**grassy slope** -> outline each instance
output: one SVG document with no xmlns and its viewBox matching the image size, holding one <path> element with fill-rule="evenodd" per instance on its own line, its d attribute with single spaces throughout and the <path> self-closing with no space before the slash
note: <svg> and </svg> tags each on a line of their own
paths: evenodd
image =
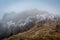
<svg viewBox="0 0 60 40">
<path fill-rule="evenodd" d="M 22 33 L 20 33 L 16 35 L 14 35 L 8 38 L 3 39 L 5 40 L 60 40 L 60 33 L 58 29 L 60 27 L 60 24 L 58 24 L 59 27 L 57 27 L 57 23 L 56 21 L 47 20 L 45 23 L 41 23 L 37 21 L 34 27 L 27 31 Z"/>
</svg>

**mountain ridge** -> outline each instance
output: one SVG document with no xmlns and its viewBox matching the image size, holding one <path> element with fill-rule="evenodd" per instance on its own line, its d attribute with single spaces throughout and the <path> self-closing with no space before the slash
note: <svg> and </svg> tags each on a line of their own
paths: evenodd
<svg viewBox="0 0 60 40">
<path fill-rule="evenodd" d="M 57 24 L 57 21 L 56 20 L 46 20 L 45 22 L 42 23 L 38 21 L 36 22 L 36 24 L 34 25 L 34 27 L 32 27 L 30 30 L 26 31 L 27 32 L 20 33 L 16 35 L 14 35 L 8 38 L 6 38 L 4 40 L 60 40 L 60 38 L 59 37 L 60 37 L 59 33 L 60 34 L 59 31 L 57 29 L 58 29 L 57 27 L 59 26 L 60 27 L 60 24 Z M 58 23 L 60 23 L 59 21 Z M 57 25 L 59 25 L 57 26 Z M 58 35 L 59 35 L 59 36 Z"/>
<path fill-rule="evenodd" d="M 39 10 L 28 10 L 28 11 L 23 11 L 23 12 L 17 14 L 14 14 L 14 12 L 10 14 L 7 13 L 6 15 L 4 15 L 4 17 L 3 17 L 2 21 L 1 21 L 2 23 L 1 24 L 3 25 L 1 26 L 4 29 L 0 30 L 0 35 L 1 37 L 0 38 L 10 37 L 9 36 L 16 35 L 16 34 L 21 33 L 23 34 L 23 32 L 25 32 L 28 33 L 28 32 L 25 31 L 29 31 L 29 33 L 31 32 L 29 31 L 30 29 L 32 30 L 32 29 L 34 29 L 33 31 L 35 30 L 38 30 L 38 33 L 40 29 L 39 28 L 41 28 L 39 26 L 43 26 L 42 28 L 43 28 L 44 31 L 44 28 L 45 28 L 44 25 L 46 26 L 46 25 L 50 26 L 50 24 L 53 26 L 54 26 L 54 24 L 55 24 L 55 26 L 56 26 L 57 23 L 59 23 L 59 20 L 60 20 L 60 16 L 56 16 L 56 15 L 54 15 L 47 12 L 44 12 L 44 11 L 39 11 Z M 51 29 L 50 27 L 47 27 L 47 28 L 50 28 L 49 30 Z M 55 21 L 56 21 L 56 24 L 55 24 Z M 3 31 L 3 34 L 2 34 L 2 31 Z M 40 23 L 40 24 L 37 24 Z M 50 23 L 50 22 L 52 22 Z M 46 24 L 46 23 L 48 23 Z M 43 24 L 45 24 L 43 25 Z M 52 28 L 54 28 L 52 27 Z M 35 34 L 35 32 L 34 33 Z M 52 25 L 53 24 L 53 25 Z M 36 27 L 36 28 L 35 27 Z M 56 28 L 56 27 L 55 27 Z M 34 28 L 35 28 L 35 29 Z M 38 30 L 39 29 L 39 30 Z M 47 30 L 47 29 L 46 29 Z M 32 34 L 33 34 L 33 33 Z"/>
</svg>

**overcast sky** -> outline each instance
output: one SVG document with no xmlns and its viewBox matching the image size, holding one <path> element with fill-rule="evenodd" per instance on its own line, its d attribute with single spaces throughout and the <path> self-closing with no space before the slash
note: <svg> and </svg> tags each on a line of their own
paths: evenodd
<svg viewBox="0 0 60 40">
<path fill-rule="evenodd" d="M 3 14 L 8 12 L 8 13 L 13 11 L 18 12 L 24 11 L 25 10 L 37 8 L 37 9 L 47 11 L 55 14 L 59 14 L 60 12 L 60 0 L 0 0 L 0 20 L 2 18 Z"/>
</svg>

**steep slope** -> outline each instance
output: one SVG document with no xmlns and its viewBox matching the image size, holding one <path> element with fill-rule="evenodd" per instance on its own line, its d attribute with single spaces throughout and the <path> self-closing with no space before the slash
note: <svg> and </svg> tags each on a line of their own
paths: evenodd
<svg viewBox="0 0 60 40">
<path fill-rule="evenodd" d="M 16 35 L 14 35 L 8 38 L 3 39 L 6 40 L 60 40 L 60 30 L 59 32 L 60 28 L 60 21 L 58 22 L 55 20 L 44 20 L 46 21 L 43 21 L 39 22 L 41 21 L 36 21 L 34 27 L 27 31 L 22 33 L 20 33 Z"/>
<path fill-rule="evenodd" d="M 41 30 L 49 30 L 53 28 L 57 28 L 55 27 L 58 21 L 59 22 L 60 18 L 59 16 L 56 16 L 44 11 L 40 11 L 41 10 L 33 9 L 33 10 L 27 10 L 20 13 L 14 13 L 13 11 L 12 13 L 8 13 L 3 16 L 2 23 L 1 23 L 2 24 L 0 29 L 0 40 L 1 38 L 5 38 L 10 36 L 18 34 L 18 33 L 24 32 L 22 33 L 22 36 L 24 34 L 26 36 L 25 33 L 27 34 L 27 33 L 29 33 L 28 35 L 30 35 L 30 32 L 31 32 L 31 35 L 35 35 L 35 32 L 37 32 L 37 31 L 40 32 L 39 30 L 40 30 L 40 28 L 43 28 Z M 51 25 L 54 26 L 54 27 L 50 27 Z M 57 30 L 59 30 L 59 25 Z M 55 24 L 55 20 L 56 20 L 56 24 Z M 46 25 L 48 27 L 44 27 Z M 47 28 L 47 29 L 44 29 L 44 28 Z M 25 31 L 28 31 L 28 32 L 25 32 Z M 51 23 L 48 23 L 51 22 Z M 50 25 L 50 24 L 52 24 Z M 1 29 L 1 28 L 3 28 Z M 2 32 L 2 31 L 4 31 Z M 46 24 L 47 23 L 47 24 Z M 44 25 L 44 26 L 43 26 Z M 48 26 L 47 25 L 48 25 Z M 49 29 L 48 28 L 49 28 Z M 40 33 L 39 34 L 40 34 Z M 44 34 L 44 33 L 43 34 Z"/>
</svg>

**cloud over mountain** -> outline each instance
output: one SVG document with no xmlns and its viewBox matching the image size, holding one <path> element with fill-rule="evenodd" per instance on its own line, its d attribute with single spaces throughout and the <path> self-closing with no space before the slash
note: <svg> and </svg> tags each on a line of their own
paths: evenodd
<svg viewBox="0 0 60 40">
<path fill-rule="evenodd" d="M 45 11 L 41 11 L 37 9 L 31 9 L 33 10 L 29 10 L 18 13 L 13 12 L 9 13 L 6 13 L 3 17 L 2 21 L 0 23 L 1 28 L 0 31 L 0 38 L 8 37 L 9 36 L 17 34 L 17 33 L 26 31 L 33 27 L 35 25 L 36 21 L 39 21 L 43 23 L 46 22 L 44 21 L 48 19 L 49 20 L 57 20 L 57 22 L 60 18 L 60 17 L 49 13 Z M 3 31 L 3 32 L 2 33 L 2 31 Z"/>
</svg>

